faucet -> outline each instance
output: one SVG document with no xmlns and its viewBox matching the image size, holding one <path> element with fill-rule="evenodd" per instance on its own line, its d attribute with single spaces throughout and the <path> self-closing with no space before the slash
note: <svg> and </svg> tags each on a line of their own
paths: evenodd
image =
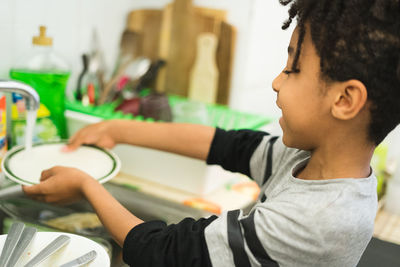
<svg viewBox="0 0 400 267">
<path fill-rule="evenodd" d="M 27 110 L 34 111 L 38 109 L 40 104 L 40 98 L 37 92 L 30 86 L 21 82 L 14 81 L 10 80 L 0 80 L 0 92 L 12 92 L 17 93 L 23 96 L 25 100 L 25 105 Z"/>
<path fill-rule="evenodd" d="M 0 80 L 0 92 L 6 92 L 10 93 L 12 92 L 17 93 L 23 96 L 25 100 L 25 104 L 26 110 L 31 111 L 35 111 L 39 109 L 40 103 L 40 98 L 37 92 L 30 86 L 24 83 L 16 81 L 10 80 Z M 14 197 L 19 196 L 23 196 L 24 194 L 20 185 L 16 185 L 5 188 L 0 188 L 0 198 Z M 6 108 L 6 121 L 7 125 L 6 127 L 7 143 L 11 144 L 11 98 L 8 96 L 6 96 L 7 101 Z"/>
<path fill-rule="evenodd" d="M 16 81 L 10 80 L 0 80 L 0 92 L 6 92 L 10 93 L 12 92 L 17 93 L 23 96 L 25 100 L 25 106 L 27 111 L 35 111 L 39 109 L 40 103 L 40 98 L 37 92 L 30 86 L 24 83 Z M 6 96 L 6 129 L 7 143 L 10 144 L 12 143 L 12 126 L 11 109 L 12 101 L 10 96 Z"/>
</svg>

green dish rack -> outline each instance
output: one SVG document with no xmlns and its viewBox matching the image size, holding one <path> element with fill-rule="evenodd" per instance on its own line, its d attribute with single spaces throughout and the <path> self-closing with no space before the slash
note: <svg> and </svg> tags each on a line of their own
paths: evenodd
<svg viewBox="0 0 400 267">
<path fill-rule="evenodd" d="M 260 115 L 242 112 L 234 110 L 222 105 L 205 104 L 210 119 L 208 124 L 209 126 L 218 127 L 226 130 L 235 129 L 247 129 L 256 130 L 272 121 L 272 118 Z M 85 106 L 77 101 L 66 101 L 66 109 L 72 111 L 94 116 L 107 120 L 112 119 L 133 119 L 141 121 L 156 121 L 152 118 L 145 118 L 141 115 L 137 116 L 133 116 L 132 114 L 125 114 L 120 111 L 115 111 L 115 108 L 120 104 L 117 102 L 107 103 L 107 104 L 96 106 Z M 184 102 L 189 103 L 190 101 L 183 97 L 172 95 L 168 96 L 169 104 L 172 109 L 176 105 Z"/>
</svg>

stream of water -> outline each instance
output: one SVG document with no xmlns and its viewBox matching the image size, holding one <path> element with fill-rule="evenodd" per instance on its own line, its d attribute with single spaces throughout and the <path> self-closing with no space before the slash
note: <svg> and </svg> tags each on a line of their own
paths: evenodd
<svg viewBox="0 0 400 267">
<path fill-rule="evenodd" d="M 35 110 L 26 110 L 26 123 L 25 142 L 25 147 L 26 151 L 28 151 L 32 148 L 33 138 L 34 129 L 36 122 L 37 111 Z"/>
</svg>

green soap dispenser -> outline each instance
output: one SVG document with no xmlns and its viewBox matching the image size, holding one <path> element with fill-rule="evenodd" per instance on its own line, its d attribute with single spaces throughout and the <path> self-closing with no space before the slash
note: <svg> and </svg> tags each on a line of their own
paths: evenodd
<svg viewBox="0 0 400 267">
<path fill-rule="evenodd" d="M 52 120 L 58 130 L 60 137 L 64 139 L 68 138 L 68 135 L 64 113 L 65 109 L 65 91 L 69 76 L 70 76 L 70 69 L 68 63 L 53 51 L 53 38 L 46 36 L 46 26 L 40 26 L 40 32 L 39 36 L 34 36 L 32 40 L 33 45 L 31 55 L 25 58 L 10 70 L 10 78 L 21 81 L 32 86 L 39 94 L 41 103 L 45 105 L 50 112 Z"/>
</svg>

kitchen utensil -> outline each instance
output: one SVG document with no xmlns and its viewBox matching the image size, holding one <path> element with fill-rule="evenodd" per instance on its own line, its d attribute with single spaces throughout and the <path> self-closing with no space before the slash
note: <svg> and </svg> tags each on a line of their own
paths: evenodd
<svg viewBox="0 0 400 267">
<path fill-rule="evenodd" d="M 110 267 L 110 256 L 103 245 L 103 243 L 97 243 L 102 241 L 97 238 L 93 238 L 97 241 L 82 236 L 73 234 L 56 232 L 37 232 L 34 238 L 28 246 L 17 263 L 17 267 L 23 266 L 32 259 L 45 247 L 51 242 L 62 234 L 70 238 L 68 245 L 53 254 L 39 264 L 39 266 L 48 267 L 60 266 L 60 265 L 80 256 L 85 252 L 96 250 L 97 256 L 93 261 L 88 263 L 86 266 L 91 267 Z M 2 248 L 8 235 L 0 235 L 0 251 Z M 108 245 L 106 245 L 109 249 Z"/>
<path fill-rule="evenodd" d="M 124 76 L 130 80 L 134 84 L 133 89 L 128 91 L 126 89 L 122 92 L 124 100 L 125 99 L 129 99 L 134 97 L 137 95 L 138 91 L 136 91 L 136 88 L 139 83 L 141 78 L 150 70 L 152 64 L 151 63 L 150 59 L 146 58 L 140 57 L 130 64 L 126 70 L 124 74 Z"/>
<path fill-rule="evenodd" d="M 32 227 L 26 227 L 23 231 L 21 236 L 18 242 L 16 247 L 11 255 L 9 260 L 6 266 L 11 267 L 15 266 L 17 262 L 21 256 L 24 251 L 31 242 L 33 239 L 37 231 L 36 228 Z"/>
<path fill-rule="evenodd" d="M 104 88 L 104 77 L 106 70 L 106 65 L 104 57 L 104 54 L 100 44 L 100 41 L 97 30 L 94 28 L 92 31 L 91 47 L 89 55 L 90 59 L 90 63 L 88 69 L 89 72 L 94 74 L 96 76 L 98 83 L 98 91 L 101 92 Z"/>
<path fill-rule="evenodd" d="M 155 89 L 155 85 L 154 83 L 157 77 L 159 70 L 164 66 L 166 62 L 163 60 L 158 60 L 152 64 L 149 69 L 140 79 L 135 89 L 136 92 L 140 92 L 142 89 L 146 88 L 150 88 L 153 90 Z"/>
<path fill-rule="evenodd" d="M 17 223 L 13 223 L 10 229 L 5 242 L 0 258 L 0 266 L 5 266 L 9 260 L 11 255 L 15 248 L 20 238 L 24 228 L 24 224 L 20 222 L 15 222 Z"/>
<path fill-rule="evenodd" d="M 128 76 L 131 80 L 136 80 L 141 77 L 150 69 L 151 65 L 151 60 L 147 58 L 143 57 L 138 57 L 140 58 L 135 59 L 132 63 L 128 65 L 124 73 L 124 75 Z"/>
<path fill-rule="evenodd" d="M 83 56 L 83 61 L 84 67 L 83 71 L 79 77 L 78 81 L 77 96 L 77 100 L 82 102 L 84 106 L 92 105 L 96 105 L 99 97 L 101 93 L 104 88 L 104 83 L 105 63 L 103 53 L 100 47 L 100 43 L 96 29 L 93 29 L 91 41 L 91 48 L 89 54 Z"/>
<path fill-rule="evenodd" d="M 131 114 L 135 116 L 139 115 L 140 109 L 140 98 L 136 97 L 135 97 L 131 99 L 126 99 L 114 110 L 121 111 L 125 114 Z"/>
<path fill-rule="evenodd" d="M 217 37 L 214 33 L 202 33 L 198 35 L 197 46 L 197 55 L 196 60 L 190 74 L 189 92 L 188 94 L 190 99 L 196 101 L 212 104 L 216 101 L 218 87 L 218 70 L 216 64 L 216 59 Z"/>
<path fill-rule="evenodd" d="M 142 57 L 139 57 L 129 63 L 118 76 L 119 77 L 114 77 L 119 79 L 125 77 L 123 76 L 127 76 L 130 80 L 135 81 L 145 74 L 149 69 L 151 65 L 151 63 L 150 59 Z M 99 100 L 104 102 L 98 102 L 101 104 L 108 100 L 112 100 L 117 92 L 114 89 L 114 93 L 112 90 L 111 91 L 112 87 L 110 87 L 106 86 L 102 96 L 105 99 L 101 99 Z M 117 83 L 116 79 L 113 83 Z"/>
<path fill-rule="evenodd" d="M 110 93 L 112 93 L 113 86 L 121 79 L 125 73 L 129 73 L 129 75 L 133 75 L 135 79 L 136 78 L 139 77 L 145 73 L 149 68 L 151 64 L 150 60 L 146 58 L 141 57 L 134 60 L 131 60 L 125 63 L 120 68 L 117 74 L 113 76 L 109 82 L 107 82 L 98 102 L 100 104 L 104 104 L 108 98 L 109 100 L 110 98 Z M 112 97 L 115 94 L 111 94 L 111 99 Z"/>
<path fill-rule="evenodd" d="M 104 104 L 110 92 L 115 84 L 120 78 L 123 74 L 126 69 L 133 60 L 140 54 L 141 46 L 141 38 L 139 34 L 131 30 L 127 29 L 123 32 L 121 39 L 120 46 L 120 50 L 114 70 L 111 79 L 105 83 L 104 89 L 101 93 L 98 104 Z"/>
<path fill-rule="evenodd" d="M 120 50 L 115 67 L 113 72 L 113 76 L 117 75 L 128 63 L 139 55 L 140 55 L 141 44 L 140 41 L 140 35 L 134 31 L 127 29 L 123 32 L 120 43 Z"/>
<path fill-rule="evenodd" d="M 60 249 L 64 246 L 69 242 L 71 238 L 68 236 L 64 235 L 60 235 L 55 239 L 48 245 L 37 254 L 34 258 L 24 265 L 24 267 L 31 267 L 35 266 L 43 261 L 55 252 Z"/>
<path fill-rule="evenodd" d="M 86 72 L 87 72 L 88 68 L 89 60 L 88 55 L 84 54 L 82 56 L 82 61 L 83 67 L 82 71 L 79 76 L 78 78 L 76 92 L 76 100 L 81 101 L 82 99 L 82 79 Z"/>
<path fill-rule="evenodd" d="M 81 266 L 85 264 L 90 262 L 96 258 L 97 254 L 95 250 L 93 250 L 71 261 L 60 266 L 61 267 L 74 267 Z"/>
<path fill-rule="evenodd" d="M 93 83 L 89 83 L 87 86 L 87 94 L 89 98 L 89 103 L 93 105 L 94 103 L 95 105 L 95 85 Z"/>
<path fill-rule="evenodd" d="M 41 143 L 34 144 L 31 150 L 26 151 L 23 146 L 17 146 L 7 152 L 2 162 L 2 169 L 8 178 L 20 184 L 29 185 L 38 184 L 42 171 L 58 165 L 77 168 L 87 173 L 100 182 L 103 183 L 111 179 L 119 172 L 120 166 L 120 160 L 114 153 L 95 146 L 90 146 L 86 145 L 79 147 L 76 151 L 64 152 L 63 149 L 67 143 L 66 141 L 59 141 L 61 142 Z"/>
</svg>

